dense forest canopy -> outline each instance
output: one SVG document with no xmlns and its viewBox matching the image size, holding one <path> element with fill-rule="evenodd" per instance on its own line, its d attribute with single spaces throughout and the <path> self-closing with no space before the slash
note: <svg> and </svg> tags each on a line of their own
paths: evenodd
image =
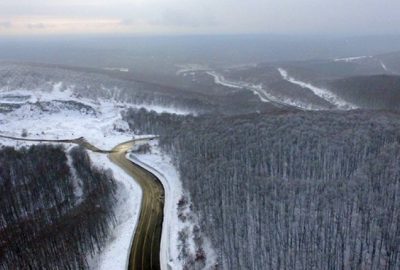
<svg viewBox="0 0 400 270">
<path fill-rule="evenodd" d="M 349 112 L 278 112 L 274 114 L 256 114 L 233 117 L 213 115 L 197 117 L 157 114 L 143 110 L 130 110 L 124 117 L 136 132 L 161 134 L 160 144 L 165 151 L 175 158 L 175 164 L 179 169 L 185 188 L 189 190 L 192 197 L 195 211 L 200 213 L 203 227 L 211 237 L 214 245 L 218 248 L 223 269 L 399 269 L 400 265 L 400 122 L 398 113 L 357 111 Z"/>
<path fill-rule="evenodd" d="M 115 220 L 113 208 L 115 200 L 116 184 L 110 172 L 95 167 L 91 164 L 88 154 L 81 148 L 75 147 L 69 153 L 71 161 L 70 165 L 65 151 L 61 146 L 39 145 L 17 150 L 9 147 L 0 148 L 0 269 L 88 269 L 87 258 L 102 248 L 108 237 Z"/>
</svg>

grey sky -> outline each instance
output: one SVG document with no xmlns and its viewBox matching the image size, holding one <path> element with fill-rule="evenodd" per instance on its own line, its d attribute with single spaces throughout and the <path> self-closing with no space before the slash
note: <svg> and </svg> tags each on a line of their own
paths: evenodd
<svg viewBox="0 0 400 270">
<path fill-rule="evenodd" d="M 82 33 L 86 32 L 105 33 L 113 32 L 128 33 L 269 33 L 305 34 L 400 34 L 400 0 L 200 0 L 59 0 L 0 0 L 0 34 L 71 33 Z"/>
</svg>

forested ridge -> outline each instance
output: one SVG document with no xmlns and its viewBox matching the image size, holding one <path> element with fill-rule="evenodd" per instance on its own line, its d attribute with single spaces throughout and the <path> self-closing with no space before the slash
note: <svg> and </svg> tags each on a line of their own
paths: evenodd
<svg viewBox="0 0 400 270">
<path fill-rule="evenodd" d="M 71 160 L 71 168 L 64 149 L 59 146 L 39 145 L 17 150 L 9 147 L 0 148 L 0 269 L 88 269 L 87 258 L 102 248 L 115 221 L 113 209 L 115 200 L 116 184 L 110 172 L 104 171 L 95 167 L 91 163 L 88 155 L 83 148 L 75 147 L 69 153 Z"/>
<path fill-rule="evenodd" d="M 399 92 L 400 88 L 400 76 L 386 75 L 376 75 L 374 76 L 365 76 L 353 77 L 329 81 L 325 83 L 326 87 L 347 100 L 363 108 L 378 109 L 387 108 L 385 109 L 400 110 L 399 104 L 400 98 Z"/>
<path fill-rule="evenodd" d="M 246 113 L 274 108 L 271 104 L 263 102 L 249 90 L 243 89 L 237 89 L 233 91 L 229 88 L 216 85 L 211 81 L 215 92 L 204 91 L 204 87 L 200 84 L 201 91 L 191 83 L 191 87 L 180 88 L 136 79 L 131 77 L 131 73 L 123 74 L 96 69 L 84 69 L 76 67 L 58 66 L 48 66 L 44 64 L 24 64 L 0 63 L 0 90 L 6 91 L 0 96 L 4 100 L 28 100 L 30 96 L 25 93 L 17 93 L 21 90 L 37 89 L 49 93 L 55 90 L 64 91 L 71 91 L 76 98 L 87 98 L 93 100 L 104 100 L 128 103 L 141 107 L 152 106 L 159 106 L 178 109 L 195 113 L 213 112 L 217 111 L 231 114 Z M 11 106 L 8 102 L 0 103 L 0 112 L 5 106 L 5 112 L 19 108 L 18 104 Z M 42 105 L 52 107 L 57 106 L 40 102 L 38 106 Z M 7 96 L 6 92 L 16 91 L 18 92 Z M 170 80 L 177 81 L 175 74 Z M 210 80 L 211 76 L 207 75 L 206 80 Z M 69 107 L 74 104 L 65 104 Z"/>
<path fill-rule="evenodd" d="M 174 158 L 185 188 L 189 190 L 192 197 L 194 210 L 200 214 L 202 226 L 217 248 L 223 269 L 400 269 L 400 122 L 398 113 L 361 111 L 347 112 L 278 112 L 274 114 L 254 114 L 235 117 L 226 117 L 215 115 L 197 117 L 150 113 L 143 110 L 130 110 L 124 116 L 136 132 L 159 134 L 161 147 Z"/>
</svg>

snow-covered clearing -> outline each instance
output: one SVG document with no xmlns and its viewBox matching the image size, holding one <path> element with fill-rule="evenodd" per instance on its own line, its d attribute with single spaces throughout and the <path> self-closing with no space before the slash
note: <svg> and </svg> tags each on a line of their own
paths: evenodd
<svg viewBox="0 0 400 270">
<path fill-rule="evenodd" d="M 61 91 L 62 83 L 54 83 L 53 91 L 45 92 L 37 90 L 27 91 L 29 90 L 8 91 L 4 89 L 0 90 L 0 134 L 8 136 L 21 137 L 23 128 L 27 130 L 27 137 L 34 139 L 69 139 L 83 137 L 88 141 L 101 149 L 107 150 L 111 149 L 118 144 L 132 139 L 133 134 L 129 131 L 127 123 L 121 119 L 121 112 L 131 106 L 130 104 L 101 100 L 94 100 L 78 98 L 72 90 Z M 108 160 L 107 155 L 89 152 L 90 157 L 95 165 L 107 169 L 111 169 L 118 183 L 116 215 L 117 225 L 110 238 L 110 242 L 101 253 L 89 259 L 90 264 L 92 269 L 126 269 L 129 257 L 130 247 L 139 216 L 142 192 L 138 184 L 120 168 Z M 158 165 L 158 171 L 162 173 L 168 196 L 167 202 L 165 206 L 165 221 L 164 225 L 161 264 L 165 270 L 167 263 L 173 265 L 173 269 L 180 269 L 179 260 L 177 260 L 177 239 L 176 228 L 180 228 L 176 207 L 176 200 L 182 197 L 182 188 L 177 174 L 168 162 L 166 166 Z M 34 144 L 34 142 L 21 142 L 0 138 L 0 145 L 21 146 Z M 188 113 L 159 106 L 151 107 L 159 112 L 167 111 L 171 113 Z M 162 163 L 163 159 L 158 152 L 154 152 L 149 160 Z M 2 105 L 7 106 L 11 105 L 16 106 L 9 112 L 1 113 Z M 76 183 L 76 194 L 80 194 L 79 183 Z M 43 105 L 46 101 L 52 106 Z M 147 162 L 145 156 L 142 162 Z M 66 145 L 67 149 L 73 145 Z"/>
<path fill-rule="evenodd" d="M 287 71 L 281 68 L 278 69 L 278 70 L 284 80 L 310 90 L 316 95 L 334 105 L 339 109 L 349 110 L 358 108 L 355 105 L 348 102 L 339 97 L 330 91 L 329 90 L 317 87 L 309 83 L 304 82 L 296 79 L 290 76 Z"/>
<path fill-rule="evenodd" d="M 52 92 L 45 92 L 37 90 L 30 91 L 26 90 L 10 91 L 0 90 L 0 104 L 17 104 L 23 106 L 5 114 L 0 114 L 0 132 L 4 135 L 20 137 L 22 128 L 27 129 L 29 138 L 38 138 L 55 139 L 84 137 L 90 142 L 100 148 L 105 149 L 110 149 L 117 144 L 128 140 L 132 138 L 131 133 L 118 131 L 128 131 L 128 125 L 121 118 L 121 112 L 129 107 L 134 108 L 145 108 L 148 110 L 153 110 L 159 113 L 164 112 L 179 114 L 188 114 L 191 112 L 178 109 L 156 105 L 151 106 L 147 105 L 143 106 L 117 102 L 113 101 L 84 99 L 76 97 L 75 93 L 69 89 L 61 91 L 61 83 L 55 83 Z M 83 105 L 94 110 L 95 114 L 89 113 L 81 108 L 73 109 L 65 107 L 59 102 L 71 102 L 75 102 L 79 106 Z M 43 111 L 39 106 L 35 105 L 36 102 L 53 102 L 54 106 Z M 10 98 L 17 99 L 14 103 Z M 20 101 L 23 96 L 24 102 Z"/>
</svg>

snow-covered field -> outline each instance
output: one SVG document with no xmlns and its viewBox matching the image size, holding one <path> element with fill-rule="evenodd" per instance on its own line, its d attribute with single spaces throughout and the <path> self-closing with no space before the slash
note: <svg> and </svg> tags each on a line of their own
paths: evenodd
<svg viewBox="0 0 400 270">
<path fill-rule="evenodd" d="M 51 92 L 21 90 L 13 91 L 0 90 L 0 134 L 10 136 L 21 137 L 22 131 L 26 129 L 28 138 L 49 139 L 69 139 L 81 137 L 85 137 L 89 142 L 102 149 L 107 150 L 112 148 L 118 144 L 132 139 L 133 134 L 129 131 L 128 124 L 121 119 L 121 112 L 130 105 L 104 100 L 79 99 L 72 90 L 60 91 L 62 83 L 55 83 Z M 95 153 L 89 153 L 94 164 L 112 170 L 119 184 L 116 214 L 118 224 L 110 238 L 110 242 L 101 253 L 89 259 L 92 269 L 126 269 L 133 234 L 139 217 L 142 192 L 137 183 L 121 169 L 109 161 L 106 155 Z M 163 231 L 161 262 L 164 269 L 168 269 L 167 264 L 171 265 L 173 269 L 181 269 L 177 244 L 177 232 L 182 226 L 178 218 L 176 207 L 178 201 L 182 196 L 182 189 L 178 174 L 167 158 L 157 150 L 152 155 L 139 157 L 143 165 L 150 163 L 149 167 L 154 166 L 162 179 L 167 192 L 167 201 L 165 205 L 165 221 Z M 21 142 L 0 138 L 0 145 L 20 146 L 34 144 L 31 142 Z M 155 106 L 156 111 L 182 114 L 188 112 L 176 111 L 160 106 Z M 1 107 L 11 105 L 17 105 L 11 111 L 1 113 Z M 155 145 L 153 149 L 158 149 Z"/>
</svg>

